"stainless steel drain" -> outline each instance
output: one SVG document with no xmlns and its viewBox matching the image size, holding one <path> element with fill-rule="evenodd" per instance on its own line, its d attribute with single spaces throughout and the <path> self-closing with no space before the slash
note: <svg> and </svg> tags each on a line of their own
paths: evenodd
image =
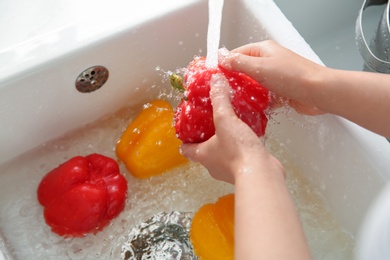
<svg viewBox="0 0 390 260">
<path fill-rule="evenodd" d="M 104 85 L 107 80 L 109 76 L 109 72 L 108 71 L 105 67 L 101 66 L 93 66 L 83 71 L 77 78 L 75 83 L 77 91 L 84 93 L 88 93 L 96 90 L 100 88 Z"/>
</svg>

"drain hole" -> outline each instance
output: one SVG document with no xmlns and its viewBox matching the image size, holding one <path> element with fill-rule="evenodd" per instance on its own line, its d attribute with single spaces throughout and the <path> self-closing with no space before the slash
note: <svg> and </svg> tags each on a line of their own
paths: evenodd
<svg viewBox="0 0 390 260">
<path fill-rule="evenodd" d="M 105 67 L 101 66 L 95 66 L 87 69 L 82 72 L 77 78 L 75 83 L 77 91 L 84 93 L 88 93 L 96 90 L 100 88 L 104 85 L 107 80 L 109 76 L 109 72 L 108 71 Z"/>
</svg>

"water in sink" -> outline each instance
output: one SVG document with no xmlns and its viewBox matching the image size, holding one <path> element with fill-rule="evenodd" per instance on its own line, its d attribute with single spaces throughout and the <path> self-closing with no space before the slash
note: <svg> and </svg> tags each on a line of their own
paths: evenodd
<svg viewBox="0 0 390 260">
<path fill-rule="evenodd" d="M 115 158 L 115 146 L 126 126 L 142 107 L 141 103 L 138 107 L 125 108 L 110 116 L 88 125 L 57 140 L 43 144 L 39 148 L 0 166 L 0 227 L 9 248 L 16 259 L 119 259 L 122 244 L 131 228 L 140 220 L 144 220 L 159 212 L 184 211 L 194 212 L 203 204 L 213 202 L 222 195 L 233 192 L 233 186 L 212 179 L 201 165 L 192 162 L 172 170 L 159 177 L 143 180 L 134 178 L 126 172 L 125 166 L 120 166 L 128 181 L 128 197 L 125 209 L 109 226 L 95 235 L 88 235 L 84 238 L 66 239 L 51 232 L 49 227 L 44 223 L 43 211 L 36 198 L 36 189 L 44 174 L 71 157 L 78 155 L 85 155 L 96 152 Z M 296 203 L 313 255 L 317 259 L 352 259 L 353 239 L 340 228 L 318 193 L 301 175 L 281 143 L 269 133 L 266 144 L 270 151 L 285 164 L 288 177 L 287 181 L 292 195 Z"/>
</svg>

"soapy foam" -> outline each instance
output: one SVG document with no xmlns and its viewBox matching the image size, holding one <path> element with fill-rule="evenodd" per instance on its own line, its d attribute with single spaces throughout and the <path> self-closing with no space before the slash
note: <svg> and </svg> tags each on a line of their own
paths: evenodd
<svg viewBox="0 0 390 260">
<path fill-rule="evenodd" d="M 63 238 L 51 232 L 49 227 L 44 222 L 42 208 L 37 201 L 36 194 L 37 187 L 44 174 L 68 159 L 76 155 L 85 155 L 96 152 L 115 158 L 115 145 L 125 128 L 142 108 L 141 103 L 138 107 L 126 108 L 111 116 L 98 121 L 52 142 L 43 145 L 38 149 L 22 156 L 16 160 L 0 166 L 0 227 L 11 251 L 17 259 L 119 259 L 121 247 L 129 231 L 138 221 L 147 219 L 158 212 L 185 211 L 194 212 L 205 203 L 215 202 L 220 196 L 233 192 L 233 186 L 213 179 L 201 165 L 191 162 L 169 171 L 161 176 L 145 180 L 137 179 L 128 174 L 124 166 L 120 163 L 121 171 L 128 180 L 128 196 L 125 209 L 110 225 L 96 235 L 90 234 L 83 238 Z M 302 177 L 280 142 L 270 134 L 266 141 L 267 148 L 284 163 L 286 168 L 289 188 L 297 206 L 314 258 L 321 259 L 328 255 L 336 259 L 348 259 L 352 256 L 353 241 L 337 224 L 317 193 Z"/>
</svg>

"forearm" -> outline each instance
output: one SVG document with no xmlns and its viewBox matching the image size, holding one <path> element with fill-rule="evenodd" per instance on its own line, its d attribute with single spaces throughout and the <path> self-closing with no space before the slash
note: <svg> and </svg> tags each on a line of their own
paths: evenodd
<svg viewBox="0 0 390 260">
<path fill-rule="evenodd" d="M 321 110 L 325 112 L 341 116 L 379 134 L 390 137 L 390 125 L 389 121 L 390 109 L 390 75 L 374 73 L 337 70 L 331 69 L 325 69 L 325 73 L 319 79 L 317 88 L 313 95 L 314 101 Z"/>
<path fill-rule="evenodd" d="M 265 41 L 246 45 L 233 50 L 234 54 L 227 57 L 222 65 L 226 63 L 233 69 L 247 74 L 255 79 L 272 92 L 279 96 L 289 100 L 290 105 L 300 113 L 311 115 L 315 115 L 323 113 L 331 113 L 341 116 L 377 133 L 390 138 L 390 126 L 388 119 L 390 112 L 390 75 L 370 72 L 337 70 L 324 67 L 304 58 L 272 41 Z"/>
<path fill-rule="evenodd" d="M 267 173 L 261 172 L 251 172 L 250 170 L 236 178 L 235 187 L 235 259 L 241 260 L 262 259 L 310 259 L 310 255 L 300 222 L 293 203 L 283 177 L 280 173 L 267 170 Z"/>
</svg>

